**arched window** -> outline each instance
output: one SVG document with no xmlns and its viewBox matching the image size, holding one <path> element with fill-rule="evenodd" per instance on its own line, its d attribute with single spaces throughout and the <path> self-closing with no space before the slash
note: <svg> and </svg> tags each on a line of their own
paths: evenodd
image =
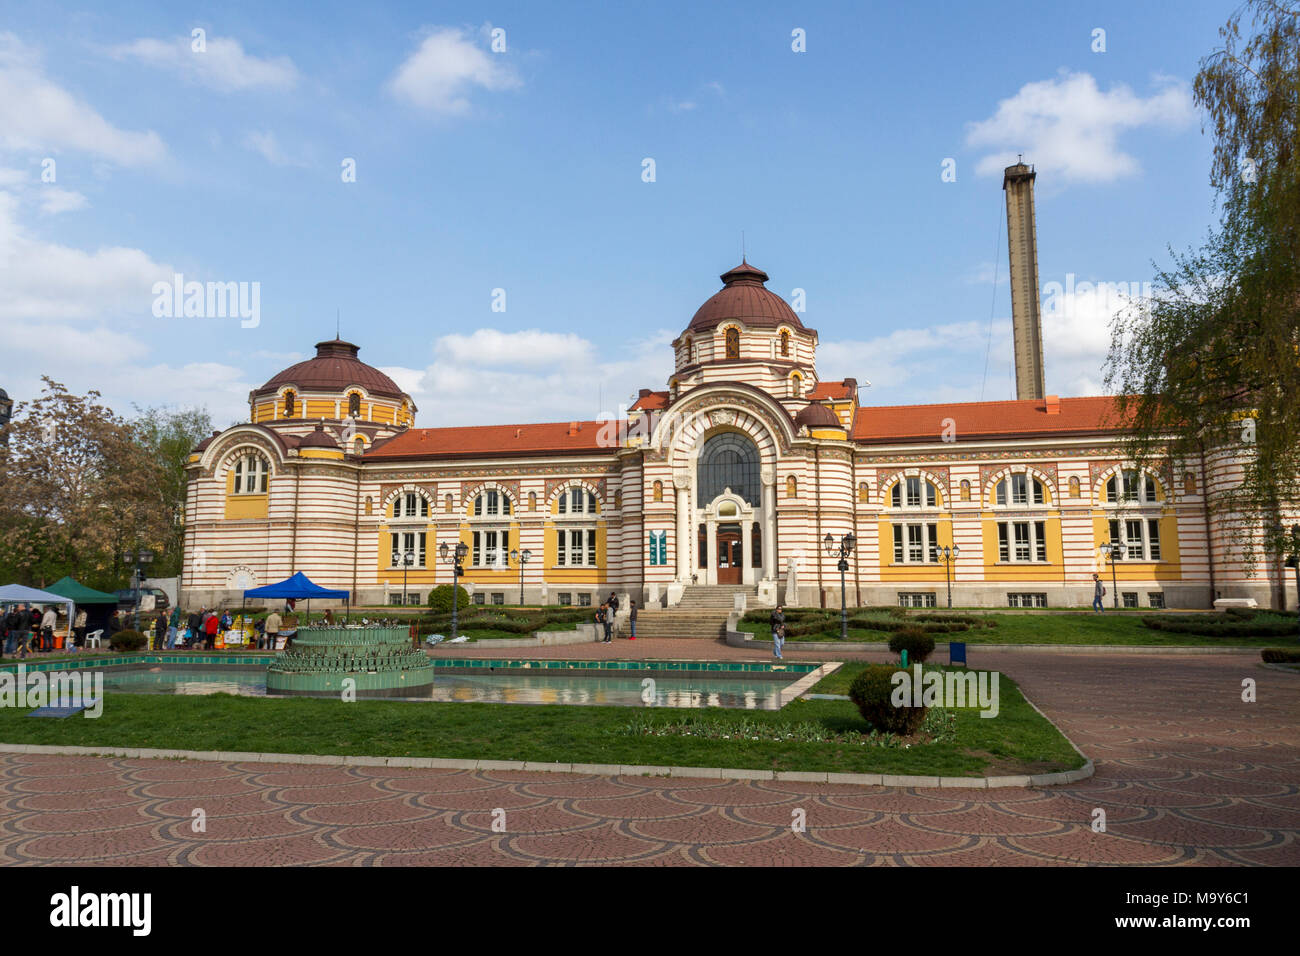
<svg viewBox="0 0 1300 956">
<path fill-rule="evenodd" d="M 901 479 L 892 486 L 890 494 L 890 508 L 937 508 L 939 499 L 937 488 L 933 483 L 918 476 L 909 476 Z"/>
<path fill-rule="evenodd" d="M 359 393 L 354 392 L 349 394 L 348 399 L 348 413 L 349 417 L 356 418 L 360 417 L 361 413 L 361 397 Z"/>
<path fill-rule="evenodd" d="M 365 500 L 364 511 L 364 515 L 373 515 L 373 500 L 372 496 L 367 496 Z"/>
<path fill-rule="evenodd" d="M 424 495 L 414 491 L 408 491 L 398 495 L 393 501 L 392 518 L 406 518 L 429 517 L 429 501 Z"/>
<path fill-rule="evenodd" d="M 453 512 L 453 497 L 449 492 L 445 496 L 444 511 L 449 514 Z"/>
<path fill-rule="evenodd" d="M 971 486 L 969 480 L 963 479 L 960 484 L 960 495 L 962 501 L 971 501 Z"/>
<path fill-rule="evenodd" d="M 687 336 L 683 342 L 683 348 L 686 365 L 694 362 L 694 344 L 692 336 Z"/>
<path fill-rule="evenodd" d="M 1122 501 L 1133 503 L 1154 503 L 1158 500 L 1156 483 L 1152 475 L 1144 472 L 1140 481 L 1136 470 L 1126 469 L 1120 475 L 1112 474 L 1105 485 L 1107 502 L 1114 504 Z"/>
<path fill-rule="evenodd" d="M 269 463 L 261 454 L 249 452 L 239 457 L 235 462 L 233 470 L 234 475 L 232 488 L 233 494 L 267 494 L 268 486 Z"/>
<path fill-rule="evenodd" d="M 1080 483 L 1077 476 L 1072 476 L 1069 481 L 1069 494 L 1071 498 L 1078 498 L 1080 495 Z"/>
<path fill-rule="evenodd" d="M 869 503 L 869 487 L 867 482 L 864 481 L 859 483 L 858 492 L 858 499 L 859 503 Z"/>
<path fill-rule="evenodd" d="M 697 465 L 698 507 L 705 507 L 728 488 L 750 505 L 758 505 L 760 501 L 759 456 L 757 449 L 747 437 L 734 432 L 726 432 L 712 436 L 705 442 L 700 452 Z"/>
<path fill-rule="evenodd" d="M 802 397 L 802 376 L 797 372 L 790 374 L 789 381 L 789 397 L 798 398 Z"/>
<path fill-rule="evenodd" d="M 615 501 L 614 506 L 616 511 L 621 510 L 622 506 L 622 491 L 615 491 Z"/>
<path fill-rule="evenodd" d="M 354 446 L 353 451 L 355 455 L 360 456 L 364 454 L 365 447 L 364 444 L 364 439 L 357 437 L 354 441 Z"/>
<path fill-rule="evenodd" d="M 511 504 L 510 499 L 506 494 L 495 489 L 488 489 L 478 495 L 475 499 L 473 512 L 474 516 L 508 516 L 511 512 Z"/>
<path fill-rule="evenodd" d="M 558 499 L 557 514 L 566 515 L 597 514 L 597 500 L 595 495 L 590 493 L 581 486 L 575 485 L 561 492 Z"/>
<path fill-rule="evenodd" d="M 1186 494 L 1195 494 L 1197 490 L 1196 478 L 1192 472 L 1186 472 L 1184 476 L 1184 488 Z"/>
<path fill-rule="evenodd" d="M 537 496 L 535 492 L 529 492 L 529 511 L 534 513 L 537 509 Z"/>
<path fill-rule="evenodd" d="M 1040 505 L 1046 503 L 1047 497 L 1042 482 L 1024 473 L 1014 473 L 1000 480 L 995 487 L 994 503 L 998 505 L 1024 505 L 1031 504 Z"/>
<path fill-rule="evenodd" d="M 283 407 L 285 418 L 293 418 L 296 414 L 296 394 L 291 390 L 284 392 Z"/>
<path fill-rule="evenodd" d="M 790 332 L 782 330 L 780 334 L 780 353 L 782 357 L 788 357 L 790 350 Z"/>
<path fill-rule="evenodd" d="M 653 489 L 652 496 L 654 502 L 663 502 L 663 485 L 662 481 L 656 480 L 653 484 Z"/>
<path fill-rule="evenodd" d="M 798 485 L 797 478 L 792 475 L 787 477 L 786 486 L 786 496 L 789 498 L 798 498 Z"/>
<path fill-rule="evenodd" d="M 740 359 L 740 337 L 738 328 L 733 327 L 727 329 L 725 333 L 725 357 L 728 359 Z"/>
</svg>

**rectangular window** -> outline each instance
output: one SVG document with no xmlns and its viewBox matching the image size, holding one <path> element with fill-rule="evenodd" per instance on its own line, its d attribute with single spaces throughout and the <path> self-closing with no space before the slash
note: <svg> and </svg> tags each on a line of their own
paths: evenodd
<svg viewBox="0 0 1300 956">
<path fill-rule="evenodd" d="M 1121 540 L 1118 520 L 1112 519 L 1108 522 L 1109 543 L 1114 544 L 1120 544 Z"/>
<path fill-rule="evenodd" d="M 1016 474 L 1011 476 L 1012 499 L 1012 504 L 1023 504 L 1027 503 L 1026 483 L 1026 476 L 1022 474 Z"/>
<path fill-rule="evenodd" d="M 1008 594 L 1008 606 L 1013 607 L 1022 607 L 1027 608 L 1034 607 L 1043 608 L 1047 607 L 1047 597 L 1046 593 L 1032 593 L 1014 592 Z"/>
<path fill-rule="evenodd" d="M 937 524 L 893 524 L 893 542 L 894 564 L 934 562 L 935 557 L 933 553 L 937 538 Z"/>
<path fill-rule="evenodd" d="M 903 607 L 932 608 L 936 607 L 936 597 L 934 592 L 898 592 L 899 606 Z"/>
<path fill-rule="evenodd" d="M 930 508 L 935 508 L 937 504 L 936 490 L 934 485 L 926 481 L 926 505 Z"/>
<path fill-rule="evenodd" d="M 1130 560 L 1144 560 L 1142 525 L 1141 519 L 1129 519 L 1124 522 L 1127 547 L 1125 556 Z"/>
<path fill-rule="evenodd" d="M 401 563 L 401 537 L 399 533 L 390 533 L 391 554 L 390 567 L 398 567 Z"/>
<path fill-rule="evenodd" d="M 901 495 L 901 491 L 902 487 L 901 483 L 896 483 L 891 490 L 891 506 L 894 508 L 900 508 L 902 500 Z"/>
<path fill-rule="evenodd" d="M 504 605 L 504 593 L 494 592 L 492 595 L 492 605 Z"/>
<path fill-rule="evenodd" d="M 1015 546 L 1014 551 L 1014 560 L 1020 562 L 1026 562 L 1031 560 L 1030 536 L 1030 526 L 1028 522 L 1014 522 L 1013 529 Z"/>
<path fill-rule="evenodd" d="M 995 489 L 995 503 L 999 505 L 1003 505 L 1007 504 L 1006 485 L 1006 481 L 1004 480 L 998 483 Z"/>
<path fill-rule="evenodd" d="M 472 603 L 475 605 L 485 605 L 485 595 L 480 592 L 474 594 L 472 597 Z"/>
<path fill-rule="evenodd" d="M 1008 538 L 1008 526 L 1004 523 L 998 523 L 999 543 L 999 560 L 1002 562 L 1009 562 L 1010 556 Z"/>
<path fill-rule="evenodd" d="M 922 525 L 907 525 L 908 562 L 913 563 L 923 562 L 925 558 L 925 552 L 922 534 Z"/>
<path fill-rule="evenodd" d="M 408 596 L 408 604 L 415 606 L 419 606 L 423 603 L 421 600 L 421 594 L 418 592 L 411 592 Z"/>
<path fill-rule="evenodd" d="M 1035 560 L 1042 562 L 1046 562 L 1047 558 L 1045 532 L 1045 522 L 1039 522 L 1034 523 L 1035 533 Z"/>
<path fill-rule="evenodd" d="M 590 607 L 592 604 L 592 598 L 590 593 L 582 593 L 578 595 L 578 605 L 582 607 Z"/>
<path fill-rule="evenodd" d="M 998 523 L 999 543 L 999 560 L 1003 562 L 1047 562 L 1045 522 L 1026 522 L 1002 522 Z"/>
<path fill-rule="evenodd" d="M 1044 504 L 1044 495 L 1042 483 L 1035 479 L 1032 484 L 1032 496 L 1034 504 Z"/>
<path fill-rule="evenodd" d="M 908 477 L 906 480 L 907 502 L 907 507 L 920 507 L 921 503 L 921 480 L 917 477 Z"/>
<path fill-rule="evenodd" d="M 558 603 L 562 606 L 572 606 L 572 592 L 560 592 L 558 595 Z"/>
<path fill-rule="evenodd" d="M 1159 525 L 1158 519 L 1147 519 L 1148 539 L 1148 560 L 1153 561 L 1158 561 L 1161 559 Z"/>
<path fill-rule="evenodd" d="M 1165 604 L 1163 592 L 1149 592 L 1148 594 L 1149 606 L 1153 608 L 1164 608 Z"/>
<path fill-rule="evenodd" d="M 1122 597 L 1123 607 L 1128 608 L 1138 608 L 1138 596 L 1137 592 L 1123 592 Z"/>
<path fill-rule="evenodd" d="M 904 549 L 903 526 L 900 524 L 893 524 L 893 539 L 894 563 L 904 563 Z"/>
<path fill-rule="evenodd" d="M 482 566 L 481 532 L 475 531 L 472 536 L 472 556 L 471 565 L 477 567 Z"/>
<path fill-rule="evenodd" d="M 597 563 L 596 558 L 596 532 L 593 530 L 589 530 L 586 535 L 587 541 L 587 565 L 591 567 L 595 567 Z"/>
</svg>

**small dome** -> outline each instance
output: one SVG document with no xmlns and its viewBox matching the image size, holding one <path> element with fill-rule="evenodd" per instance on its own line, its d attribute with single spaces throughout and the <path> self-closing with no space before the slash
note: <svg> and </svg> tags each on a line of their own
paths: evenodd
<svg viewBox="0 0 1300 956">
<path fill-rule="evenodd" d="M 767 289 L 764 284 L 770 277 L 761 270 L 744 262 L 720 276 L 725 286 L 701 306 L 689 324 L 689 331 L 698 333 L 714 329 L 724 321 L 732 319 L 739 320 L 747 327 L 773 329 L 784 323 L 802 331 L 804 327 L 794 310 L 777 294 Z"/>
<path fill-rule="evenodd" d="M 204 451 L 221 432 L 218 430 L 214 430 L 211 435 L 205 438 L 198 443 L 192 451 L 192 453 L 198 453 Z"/>
<path fill-rule="evenodd" d="M 280 372 L 253 394 L 258 395 L 275 392 L 283 386 L 292 386 L 305 391 L 343 392 L 348 386 L 360 386 L 372 395 L 393 398 L 401 400 L 407 397 L 390 377 L 377 369 L 360 361 L 358 357 L 359 346 L 336 338 L 316 344 L 317 355 Z"/>
<path fill-rule="evenodd" d="M 338 451 L 339 447 L 337 442 L 332 436 L 325 432 L 322 424 L 317 423 L 313 431 L 302 437 L 298 445 L 299 449 L 306 448 L 326 448 Z"/>
<path fill-rule="evenodd" d="M 843 424 L 833 411 L 824 405 L 818 403 L 814 403 L 807 406 L 798 413 L 795 418 L 796 427 L 807 426 L 810 430 L 816 428 L 833 428 L 844 429 Z"/>
</svg>

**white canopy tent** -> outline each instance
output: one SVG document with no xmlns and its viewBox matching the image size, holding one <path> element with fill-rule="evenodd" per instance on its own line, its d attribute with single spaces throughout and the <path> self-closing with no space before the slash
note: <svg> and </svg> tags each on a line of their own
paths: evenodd
<svg viewBox="0 0 1300 956">
<path fill-rule="evenodd" d="M 54 605 L 64 605 L 67 610 L 67 626 L 70 632 L 73 624 L 75 612 L 75 606 L 74 602 L 61 595 L 16 584 L 0 586 L 0 606 L 21 604 Z"/>
</svg>

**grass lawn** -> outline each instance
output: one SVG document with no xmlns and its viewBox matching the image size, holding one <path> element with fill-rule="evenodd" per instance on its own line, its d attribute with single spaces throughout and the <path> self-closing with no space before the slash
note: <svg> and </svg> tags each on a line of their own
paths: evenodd
<svg viewBox="0 0 1300 956">
<path fill-rule="evenodd" d="M 972 710 L 957 711 L 955 741 L 901 749 L 845 743 L 727 740 L 629 735 L 633 719 L 670 722 L 685 716 L 680 709 L 542 706 L 471 703 L 436 703 L 362 700 L 354 703 L 312 698 L 264 699 L 220 695 L 204 696 L 108 694 L 101 718 L 27 719 L 24 710 L 0 709 L 0 740 L 11 743 L 349 755 L 405 756 L 851 772 L 883 772 L 950 776 L 1049 772 L 1077 768 L 1083 762 L 1062 736 L 1030 707 L 1011 680 L 1000 679 L 1000 714 L 985 720 Z M 692 712 L 720 721 L 784 724 L 815 722 L 834 734 L 859 733 L 868 729 L 850 701 L 797 701 L 777 712 L 713 709 Z"/>
<path fill-rule="evenodd" d="M 1138 615 L 1083 612 L 1073 613 L 1063 612 L 1039 614 L 977 614 L 967 611 L 962 613 L 997 620 L 995 627 L 973 627 L 965 631 L 933 635 L 937 643 L 954 640 L 975 644 L 1095 644 L 1170 646 L 1267 646 L 1278 643 L 1279 637 L 1214 637 L 1155 630 L 1142 626 Z M 849 641 L 887 643 L 889 632 L 849 627 Z M 770 640 L 770 630 L 766 622 L 742 622 L 739 627 L 760 639 Z M 835 640 L 838 636 L 838 627 L 833 635 L 818 634 L 789 637 L 786 643 Z"/>
</svg>

